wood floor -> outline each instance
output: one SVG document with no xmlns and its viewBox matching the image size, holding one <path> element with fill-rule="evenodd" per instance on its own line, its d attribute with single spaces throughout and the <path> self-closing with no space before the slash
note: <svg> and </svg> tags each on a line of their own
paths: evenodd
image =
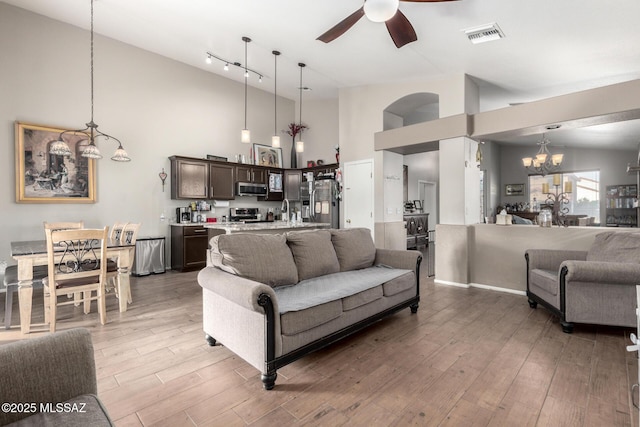
<svg viewBox="0 0 640 427">
<path fill-rule="evenodd" d="M 563 334 L 557 320 L 542 308 L 530 310 L 525 297 L 477 289 L 464 289 L 437 285 L 424 274 L 421 288 L 422 302 L 418 313 L 411 316 L 409 308 L 333 346 L 304 358 L 280 370 L 274 391 L 263 391 L 258 371 L 222 346 L 210 347 L 205 343 L 201 325 L 201 293 L 194 273 L 171 273 L 132 279 L 133 304 L 125 314 L 118 313 L 115 297 L 108 301 L 108 325 L 100 326 L 95 308 L 85 317 L 77 307 L 59 312 L 58 329 L 82 326 L 92 330 L 100 397 L 118 426 L 281 426 L 296 425 L 403 426 L 407 425 L 460 426 L 638 426 L 637 411 L 632 408 L 629 390 L 637 378 L 637 354 L 625 352 L 630 329 L 577 326 L 573 335 Z M 36 290 L 34 319 L 35 327 L 43 330 L 42 295 Z M 16 325 L 10 330 L 0 332 L 0 344 L 22 338 Z M 17 300 L 14 307 L 14 326 L 18 323 Z M 31 333 L 26 340 L 45 333 Z"/>
</svg>

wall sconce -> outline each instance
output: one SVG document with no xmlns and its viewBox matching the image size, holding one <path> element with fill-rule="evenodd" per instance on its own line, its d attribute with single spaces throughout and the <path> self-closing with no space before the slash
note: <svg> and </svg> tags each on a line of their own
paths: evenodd
<svg viewBox="0 0 640 427">
<path fill-rule="evenodd" d="M 162 185 L 162 191 L 164 192 L 165 185 L 165 181 L 167 177 L 167 175 L 165 172 L 164 168 L 162 168 L 162 172 L 158 174 L 159 178 L 161 179 Z"/>
</svg>

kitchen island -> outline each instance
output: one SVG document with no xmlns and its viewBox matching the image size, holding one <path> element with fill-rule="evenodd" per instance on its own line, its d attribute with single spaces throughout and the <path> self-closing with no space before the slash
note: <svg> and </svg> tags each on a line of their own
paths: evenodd
<svg viewBox="0 0 640 427">
<path fill-rule="evenodd" d="M 257 234 L 275 234 L 298 230 L 308 230 L 315 229 L 330 228 L 330 224 L 326 223 L 296 222 L 294 223 L 286 221 L 274 221 L 270 222 L 226 223 L 206 223 L 202 225 L 209 230 L 208 236 L 210 238 L 216 235 L 224 234 L 252 233 Z"/>
</svg>

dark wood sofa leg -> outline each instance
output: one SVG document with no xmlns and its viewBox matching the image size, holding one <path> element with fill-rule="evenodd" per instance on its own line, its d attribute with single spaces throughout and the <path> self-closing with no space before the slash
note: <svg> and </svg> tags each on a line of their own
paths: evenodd
<svg viewBox="0 0 640 427">
<path fill-rule="evenodd" d="M 274 388 L 276 379 L 277 377 L 277 372 L 273 371 L 275 372 L 263 373 L 261 375 L 261 379 L 263 383 L 263 386 L 265 390 L 270 390 Z"/>
<path fill-rule="evenodd" d="M 205 339 L 207 342 L 209 346 L 215 346 L 217 341 L 216 340 L 216 339 L 211 336 L 207 334 L 205 334 Z"/>
<path fill-rule="evenodd" d="M 562 321 L 561 320 L 562 331 L 565 333 L 571 334 L 572 333 L 574 328 L 574 324 L 570 322 Z"/>
<path fill-rule="evenodd" d="M 410 307 L 411 313 L 413 314 L 417 313 L 419 305 L 419 304 L 415 303 L 417 304 L 412 304 Z"/>
<path fill-rule="evenodd" d="M 528 301 L 530 308 L 535 309 L 537 308 L 538 303 L 530 299 Z"/>
</svg>

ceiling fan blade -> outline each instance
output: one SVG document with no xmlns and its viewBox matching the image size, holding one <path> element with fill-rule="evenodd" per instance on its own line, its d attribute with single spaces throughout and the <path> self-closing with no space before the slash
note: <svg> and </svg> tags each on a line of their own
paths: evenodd
<svg viewBox="0 0 640 427">
<path fill-rule="evenodd" d="M 334 40 L 343 34 L 353 26 L 359 20 L 364 16 L 364 7 L 361 7 L 356 11 L 343 20 L 333 27 L 321 35 L 316 39 L 326 43 L 328 43 Z"/>
<path fill-rule="evenodd" d="M 393 17 L 385 22 L 386 26 L 391 37 L 397 48 L 400 48 L 407 44 L 417 40 L 417 36 L 413 27 L 404 14 L 399 9 Z"/>
</svg>

